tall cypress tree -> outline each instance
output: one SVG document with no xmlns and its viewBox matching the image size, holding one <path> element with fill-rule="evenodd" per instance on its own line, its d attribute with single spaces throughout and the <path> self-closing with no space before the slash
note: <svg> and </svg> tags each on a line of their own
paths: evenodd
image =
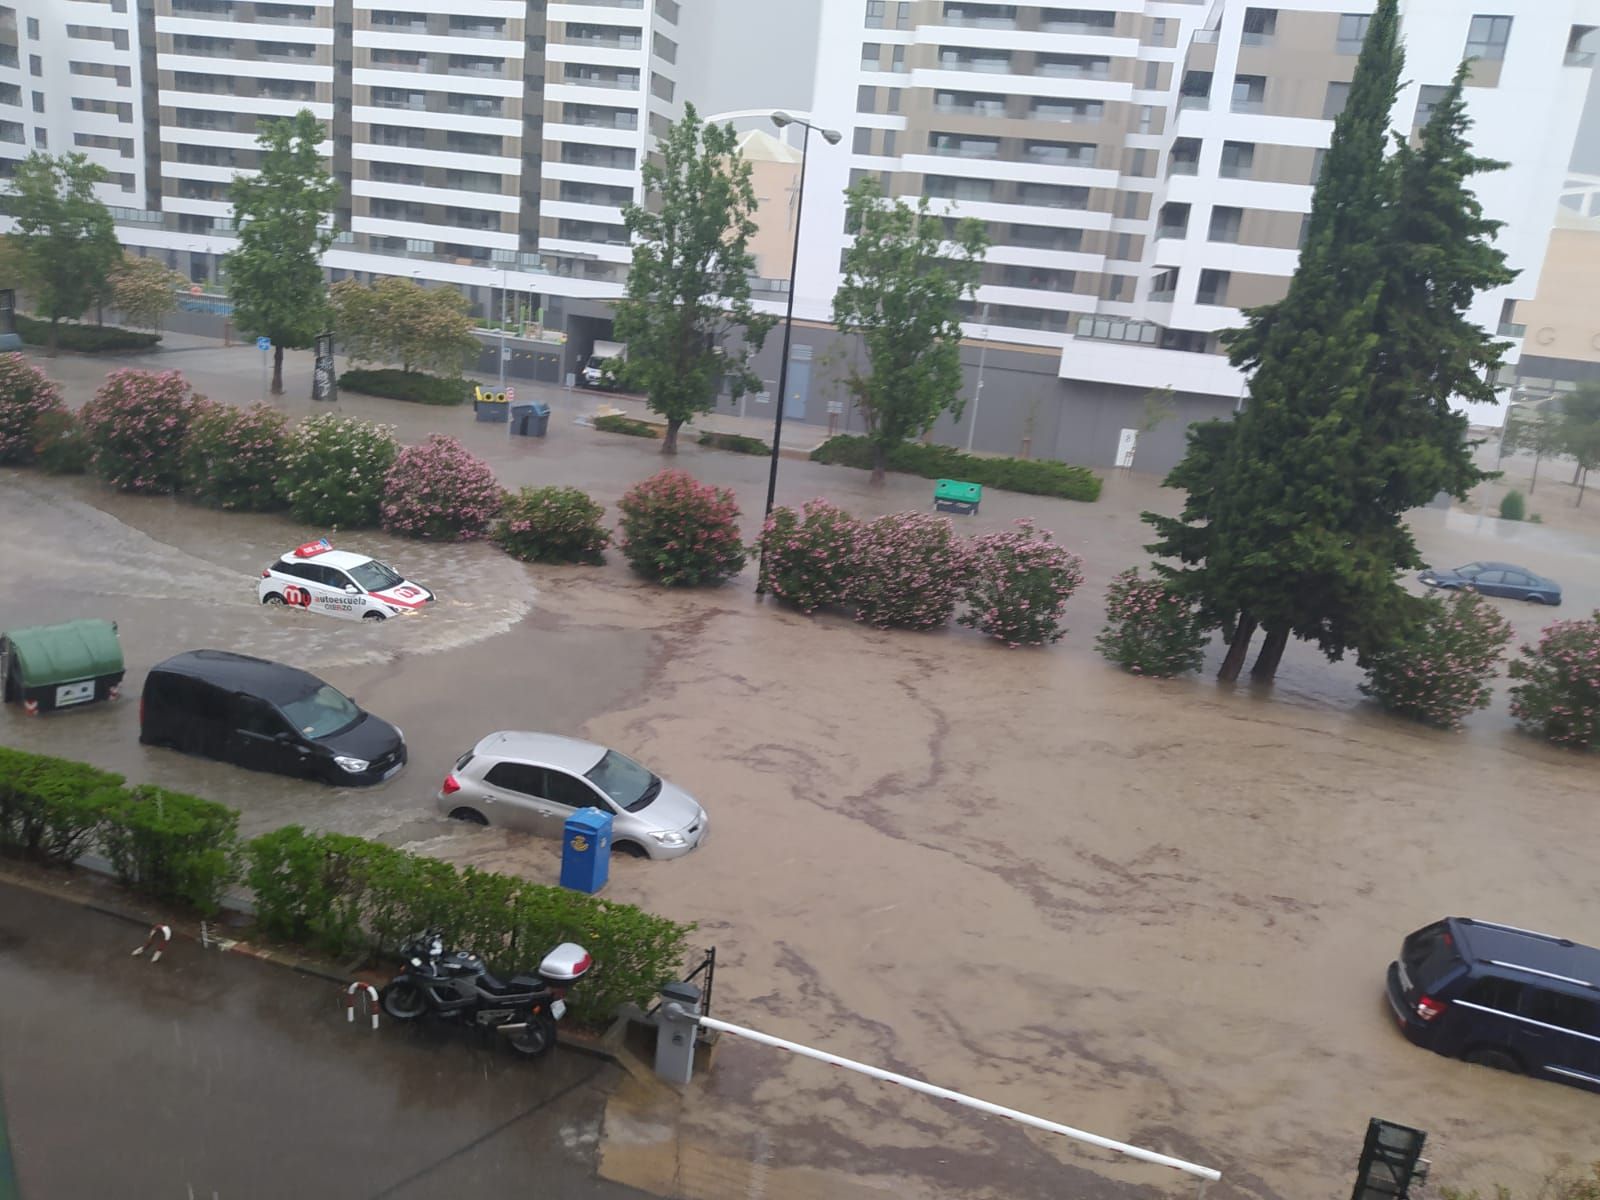
<svg viewBox="0 0 1600 1200">
<path fill-rule="evenodd" d="M 1466 185 L 1469 176 L 1498 165 L 1470 154 L 1463 97 L 1464 69 L 1436 109 L 1416 148 L 1404 144 L 1386 161 L 1387 128 L 1403 60 L 1395 0 L 1383 0 L 1375 15 L 1316 190 L 1305 252 L 1285 300 L 1246 313 L 1247 326 L 1226 336 L 1233 363 L 1252 371 L 1249 405 L 1235 422 L 1193 432 L 1187 459 L 1166 481 L 1190 493 L 1179 519 L 1147 515 L 1161 539 L 1149 548 L 1185 565 L 1164 570 L 1229 630 L 1230 646 L 1220 677 L 1236 678 L 1258 626 L 1268 635 L 1253 673 L 1271 679 L 1290 635 L 1313 641 L 1332 659 L 1353 647 L 1362 657 L 1391 640 L 1415 609 L 1395 580 L 1396 571 L 1420 563 L 1403 515 L 1442 491 L 1461 496 L 1484 477 L 1473 464 L 1464 415 L 1452 410 L 1452 397 L 1494 402 L 1494 388 L 1485 379 L 1505 349 L 1464 316 L 1477 292 L 1512 278 L 1489 241 L 1495 229 Z"/>
</svg>

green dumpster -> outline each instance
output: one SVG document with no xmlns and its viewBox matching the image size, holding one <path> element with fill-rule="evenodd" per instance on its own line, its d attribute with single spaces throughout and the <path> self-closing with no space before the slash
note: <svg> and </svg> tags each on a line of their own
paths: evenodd
<svg viewBox="0 0 1600 1200">
<path fill-rule="evenodd" d="M 115 623 L 106 620 L 84 619 L 57 625 L 26 628 L 0 633 L 0 693 L 6 702 L 22 703 L 30 715 L 103 700 L 114 700 L 124 675 L 124 660 Z"/>
<path fill-rule="evenodd" d="M 939 479 L 936 483 L 934 495 L 935 510 L 972 515 L 978 512 L 982 494 L 982 484 L 946 479 Z"/>
</svg>

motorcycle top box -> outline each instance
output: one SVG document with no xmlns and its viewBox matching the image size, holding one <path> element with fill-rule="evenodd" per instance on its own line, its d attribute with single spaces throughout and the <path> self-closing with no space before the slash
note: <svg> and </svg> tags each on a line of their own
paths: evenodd
<svg viewBox="0 0 1600 1200">
<path fill-rule="evenodd" d="M 545 956 L 537 968 L 538 974 L 543 980 L 554 987 L 568 988 L 582 979 L 591 969 L 592 959 L 589 953 L 579 944 L 567 942 L 559 945 Z"/>
</svg>

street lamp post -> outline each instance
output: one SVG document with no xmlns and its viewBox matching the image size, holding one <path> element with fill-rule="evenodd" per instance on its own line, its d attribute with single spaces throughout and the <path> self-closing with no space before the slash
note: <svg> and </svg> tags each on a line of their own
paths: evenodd
<svg viewBox="0 0 1600 1200">
<path fill-rule="evenodd" d="M 814 126 L 810 121 L 779 111 L 771 114 L 772 123 L 780 129 L 791 124 L 797 124 L 804 128 L 801 150 L 801 163 L 797 192 L 791 268 L 782 342 L 778 393 L 775 399 L 774 428 L 768 486 L 764 516 L 770 516 L 774 505 L 785 403 L 794 307 L 809 135 L 815 129 L 831 146 L 842 140 L 839 131 Z M 758 580 L 757 590 L 759 595 L 761 588 Z"/>
</svg>

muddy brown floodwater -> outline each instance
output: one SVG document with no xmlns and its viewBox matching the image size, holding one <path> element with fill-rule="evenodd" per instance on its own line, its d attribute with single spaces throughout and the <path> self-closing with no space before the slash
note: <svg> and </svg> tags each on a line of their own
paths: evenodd
<svg viewBox="0 0 1600 1200">
<path fill-rule="evenodd" d="M 993 495 L 974 532 L 1029 514 L 1086 557 L 1087 584 L 1068 609 L 1073 632 L 1053 650 L 1009 652 L 959 628 L 928 635 L 876 632 L 833 617 L 804 618 L 751 598 L 751 573 L 716 591 L 672 595 L 637 584 L 616 561 L 597 569 L 527 569 L 482 546 L 438 546 L 350 536 L 442 593 L 439 612 L 374 628 L 260 609 L 252 578 L 273 555 L 316 533 L 274 517 L 219 516 L 176 502 L 115 497 L 91 484 L 0 473 L 0 627 L 93 614 L 118 619 L 129 658 L 129 698 L 154 660 L 191 646 L 220 644 L 313 668 L 407 730 L 412 766 L 372 792 L 338 792 L 140 748 L 133 701 L 33 722 L 6 711 L 0 741 L 79 758 L 239 806 L 249 833 L 290 821 L 373 836 L 459 861 L 554 880 L 555 847 L 497 831 L 456 828 L 432 815 L 431 792 L 457 755 L 490 729 L 528 727 L 583 734 L 631 752 L 702 799 L 713 820 L 709 844 L 677 863 L 617 862 L 606 894 L 700 926 L 695 942 L 718 947 L 717 1015 L 1223 1170 L 1208 1196 L 1290 1200 L 1346 1196 L 1368 1116 L 1424 1127 L 1440 1183 L 1527 1186 L 1560 1154 L 1600 1158 L 1600 1096 L 1447 1061 L 1407 1044 L 1394 1029 L 1381 994 L 1383 970 L 1405 933 L 1446 913 L 1470 914 L 1600 942 L 1594 815 L 1600 764 L 1547 749 L 1512 730 L 1502 695 L 1458 735 L 1386 719 L 1359 697 L 1357 671 L 1292 645 L 1275 688 L 1142 680 L 1110 670 L 1090 649 L 1110 577 L 1144 558 L 1140 508 L 1174 505 L 1148 478 L 1115 477 L 1096 506 Z M 732 1042 L 681 1099 L 636 1084 L 612 1099 L 601 1170 L 674 1196 L 1140 1197 L 1194 1194 L 1178 1177 L 751 1045 Z M 1600 601 L 1600 558 L 1584 535 L 1428 509 L 1412 521 L 1425 554 L 1442 565 L 1502 556 L 1563 580 L 1568 604 L 1558 613 L 1504 602 L 1522 637 Z M 506 483 L 583 480 L 605 500 L 658 465 L 647 449 L 564 427 L 561 457 L 513 456 L 484 439 Z M 828 494 L 861 513 L 926 506 L 923 480 L 871 491 L 857 472 L 786 463 L 786 494 Z M 691 450 L 680 465 L 738 490 L 747 515 L 760 511 L 760 464 Z M 479 450 L 469 414 L 428 414 Z"/>
</svg>

